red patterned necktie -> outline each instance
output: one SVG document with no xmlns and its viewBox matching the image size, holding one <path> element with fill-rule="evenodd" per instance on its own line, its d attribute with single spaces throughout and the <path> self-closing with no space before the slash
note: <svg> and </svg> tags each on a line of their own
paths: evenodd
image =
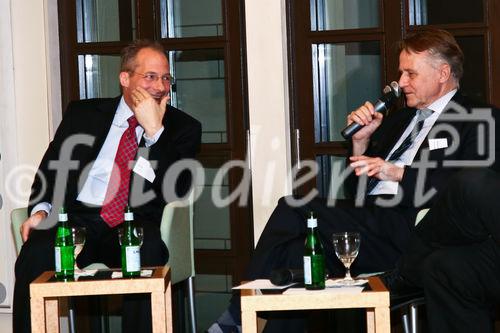
<svg viewBox="0 0 500 333">
<path fill-rule="evenodd" d="M 102 208 L 100 214 L 103 219 L 110 227 L 114 227 L 123 222 L 124 216 L 124 210 L 128 200 L 129 189 L 131 169 L 129 164 L 134 159 L 138 149 L 138 144 L 135 130 L 138 124 L 138 122 L 134 115 L 127 119 L 129 126 L 122 135 L 115 158 L 109 182 Z"/>
</svg>

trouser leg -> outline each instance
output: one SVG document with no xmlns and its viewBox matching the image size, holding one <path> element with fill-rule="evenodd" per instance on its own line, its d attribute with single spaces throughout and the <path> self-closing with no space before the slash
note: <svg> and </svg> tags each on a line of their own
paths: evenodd
<svg viewBox="0 0 500 333">
<path fill-rule="evenodd" d="M 307 215 L 304 215 L 304 211 L 300 209 L 293 209 L 286 203 L 285 198 L 281 198 L 267 223 L 265 228 L 262 233 L 253 254 L 247 270 L 246 279 L 269 278 L 272 270 L 282 268 L 301 268 L 302 263 L 301 259 L 303 249 L 298 249 L 293 246 L 295 244 L 294 240 L 298 240 L 303 242 L 303 237 L 305 230 L 305 220 Z M 287 248 L 292 244 L 292 249 Z M 299 251 L 292 251 L 295 249 Z"/>
<path fill-rule="evenodd" d="M 307 216 L 306 210 L 292 209 L 282 197 L 271 216 L 260 238 L 256 248 L 253 253 L 246 275 L 246 279 L 250 280 L 262 278 L 270 278 L 272 270 L 286 268 L 303 268 L 303 262 L 304 237 L 305 229 L 305 220 Z M 270 313 L 267 327 L 265 333 L 274 332 L 303 332 L 305 324 L 303 318 L 290 317 L 290 313 Z M 236 293 L 231 299 L 227 314 L 232 317 L 231 321 L 237 324 L 241 324 L 241 310 L 239 293 Z M 287 325 L 289 321 L 296 323 L 291 327 Z"/>
<path fill-rule="evenodd" d="M 55 262 L 54 257 L 54 251 L 55 229 L 47 230 L 33 230 L 30 235 L 27 241 L 23 246 L 15 264 L 15 279 L 13 306 L 13 333 L 27 333 L 31 332 L 29 284 L 43 272 L 54 269 Z"/>
<path fill-rule="evenodd" d="M 327 265 L 331 272 L 338 275 L 343 273 L 343 265 L 335 256 L 332 240 L 332 234 L 336 232 L 355 231 L 359 232 L 362 238 L 360 252 L 352 267 L 354 274 L 392 269 L 400 256 L 410 237 L 411 223 L 406 215 L 399 209 L 383 208 L 375 206 L 355 207 L 351 201 L 345 200 L 338 200 L 335 206 L 328 207 L 324 199 L 315 199 L 305 205 L 293 207 L 287 203 L 286 198 L 282 198 L 270 218 L 260 238 L 249 265 L 247 279 L 268 278 L 274 268 L 302 268 L 303 245 L 306 231 L 306 220 L 312 210 L 318 219 L 318 228 L 322 243 L 325 249 Z"/>
<path fill-rule="evenodd" d="M 493 332 L 492 306 L 500 300 L 500 253 L 498 244 L 490 238 L 482 243 L 460 246 L 442 248 L 435 251 L 424 260 L 423 268 L 426 273 L 423 278 L 423 283 L 426 300 L 427 316 L 431 333 L 444 333 Z"/>
<path fill-rule="evenodd" d="M 121 268 L 121 250 L 118 238 L 118 230 L 121 226 L 110 229 L 97 214 L 81 218 L 74 218 L 77 223 L 86 227 L 88 231 L 88 239 L 81 254 L 78 259 L 78 263 L 82 267 L 95 262 L 99 262 L 103 263 L 109 267 L 116 268 Z M 123 296 L 122 321 L 122 331 L 126 333 L 129 332 L 151 332 L 152 328 L 151 315 L 151 302 L 149 294 L 132 294 Z M 136 226 L 143 228 L 144 239 L 141 248 L 141 267 L 154 266 L 164 266 L 168 260 L 168 251 L 165 245 L 161 239 L 161 233 L 157 224 L 149 222 L 135 221 Z"/>
<path fill-rule="evenodd" d="M 123 301 L 122 326 L 122 332 L 126 333 L 147 332 L 152 332 L 151 303 L 151 299 L 150 294 L 132 294 L 130 295 L 125 295 Z M 144 230 L 144 241 L 141 247 L 141 267 L 162 266 L 168 262 L 168 252 L 166 247 L 161 238 L 159 227 L 152 224 L 144 223 L 140 225 Z"/>
</svg>

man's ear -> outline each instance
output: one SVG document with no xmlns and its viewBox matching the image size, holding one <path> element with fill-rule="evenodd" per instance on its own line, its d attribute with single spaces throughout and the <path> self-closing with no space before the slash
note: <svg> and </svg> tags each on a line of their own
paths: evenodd
<svg viewBox="0 0 500 333">
<path fill-rule="evenodd" d="M 440 67 L 440 82 L 442 83 L 447 82 L 452 74 L 450 65 L 446 63 L 442 63 Z"/>
<path fill-rule="evenodd" d="M 127 72 L 122 71 L 119 75 L 120 85 L 123 87 L 127 87 L 129 86 L 129 82 L 130 74 Z"/>
</svg>

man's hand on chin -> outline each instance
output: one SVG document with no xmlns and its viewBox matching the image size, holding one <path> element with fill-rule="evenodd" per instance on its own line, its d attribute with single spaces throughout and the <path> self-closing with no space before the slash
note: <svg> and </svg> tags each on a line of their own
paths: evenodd
<svg viewBox="0 0 500 333">
<path fill-rule="evenodd" d="M 170 94 L 165 94 L 161 99 L 159 104 L 156 99 L 144 89 L 138 86 L 132 93 L 132 97 L 134 104 L 133 111 L 139 123 L 144 129 L 147 137 L 153 137 L 161 128 L 164 115 L 166 110 L 166 106 L 170 99 Z"/>
</svg>

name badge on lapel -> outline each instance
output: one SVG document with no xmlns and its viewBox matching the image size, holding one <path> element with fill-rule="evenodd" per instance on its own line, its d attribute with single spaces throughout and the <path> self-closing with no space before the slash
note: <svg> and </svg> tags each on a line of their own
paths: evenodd
<svg viewBox="0 0 500 333">
<path fill-rule="evenodd" d="M 448 146 L 448 142 L 447 138 L 442 138 L 438 139 L 429 139 L 428 142 L 430 150 L 434 150 L 438 149 L 447 148 Z"/>
<path fill-rule="evenodd" d="M 133 171 L 134 172 L 147 180 L 152 184 L 156 176 L 152 167 L 151 166 L 150 162 L 141 156 L 140 156 L 134 166 Z"/>
</svg>

